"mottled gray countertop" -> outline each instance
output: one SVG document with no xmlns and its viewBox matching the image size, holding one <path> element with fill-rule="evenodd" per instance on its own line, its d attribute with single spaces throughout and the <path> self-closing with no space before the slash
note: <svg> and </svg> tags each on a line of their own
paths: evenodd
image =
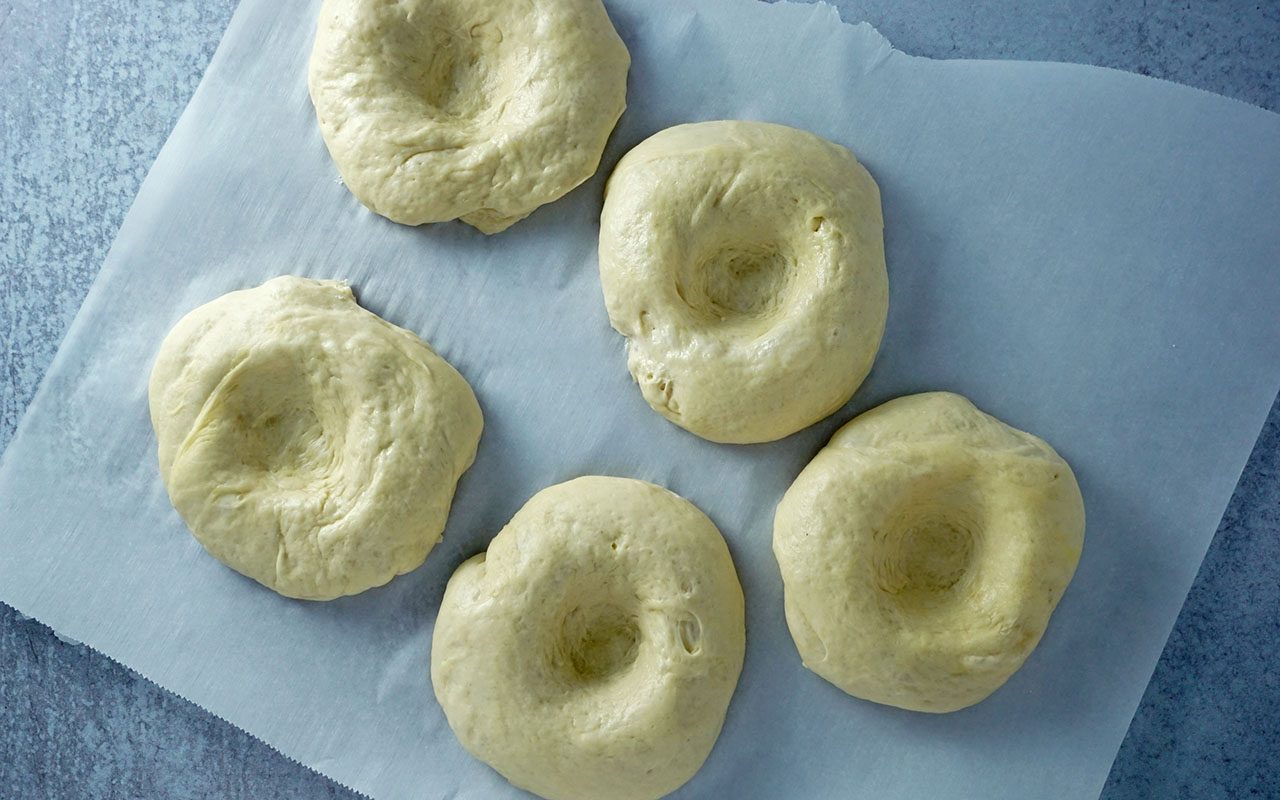
<svg viewBox="0 0 1280 800">
<path fill-rule="evenodd" d="M 10 438 L 97 271 L 140 182 L 194 89 L 236 3 L 229 0 L 0 0 L 0 449 Z M 1107 799 L 1280 797 L 1280 543 L 1280 409 L 1275 405 L 1122 746 L 1103 796 Z M 350 793 L 96 653 L 58 640 L 48 629 L 0 604 L 0 798 L 353 797 Z M 1280 111 L 1280 2 L 1262 1 L 947 0 L 836 0 L 846 20 L 870 20 L 901 50 L 931 57 L 1045 59 L 1099 64 L 1175 80 Z"/>
</svg>

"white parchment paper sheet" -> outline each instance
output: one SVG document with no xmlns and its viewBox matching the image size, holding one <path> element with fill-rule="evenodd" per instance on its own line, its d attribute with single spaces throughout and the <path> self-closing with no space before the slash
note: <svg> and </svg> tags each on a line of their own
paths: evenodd
<svg viewBox="0 0 1280 800">
<path fill-rule="evenodd" d="M 705 509 L 726 533 L 749 602 L 747 663 L 718 747 L 680 797 L 1095 797 L 1280 382 L 1280 117 L 1224 98 L 1128 74 L 1070 65 L 929 61 L 895 52 L 871 27 L 842 25 L 831 7 L 764 5 L 742 0 L 609 0 L 608 6 L 634 57 L 628 109 L 595 180 L 493 239 L 457 223 L 406 229 L 369 214 L 339 185 L 314 123 L 303 79 L 317 1 L 244 0 L 200 88 L 151 171 L 90 294 L 0 469 L 0 599 L 115 658 L 337 780 L 379 798 L 494 798 L 519 794 L 458 747 L 432 695 L 426 670 L 433 619 L 448 575 L 540 487 L 588 472 L 632 476 L 665 484 Z M 445 539 L 421 570 L 357 597 L 319 605 L 282 599 L 215 563 L 187 534 L 159 484 L 144 391 L 152 357 L 167 328 L 194 305 L 285 272 L 351 279 L 364 305 L 425 337 L 472 381 L 487 415 L 479 459 L 463 480 Z M 802 126 L 852 147 L 882 186 L 892 296 L 887 335 L 873 375 L 848 408 L 820 425 L 774 445 L 720 447 L 694 438 L 649 412 L 625 370 L 622 340 L 607 327 L 593 254 L 603 175 L 625 149 L 671 123 L 723 117 L 765 119 Z M 942 717 L 904 712 L 851 699 L 803 669 L 783 623 L 780 579 L 770 549 L 772 510 L 781 493 L 834 428 L 857 411 L 899 394 L 930 389 L 962 391 L 991 413 L 1049 439 L 1077 469 L 1090 519 L 1083 562 L 1040 648 L 1003 690 L 975 708 Z"/>
</svg>

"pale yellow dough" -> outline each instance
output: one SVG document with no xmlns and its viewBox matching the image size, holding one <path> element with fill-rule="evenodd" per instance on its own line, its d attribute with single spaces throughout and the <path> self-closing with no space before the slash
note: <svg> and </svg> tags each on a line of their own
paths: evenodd
<svg viewBox="0 0 1280 800">
<path fill-rule="evenodd" d="M 727 546 L 714 524 L 691 503 L 660 487 L 627 478 L 585 477 L 545 489 L 533 497 L 492 541 L 487 552 L 464 562 L 450 580 L 436 622 L 431 651 L 431 678 L 437 697 L 462 745 L 516 785 L 552 800 L 652 800 L 679 788 L 699 770 L 718 736 L 742 666 L 745 642 L 743 596 Z"/>
<path fill-rule="evenodd" d="M 473 461 L 482 427 L 481 411 L 467 381 L 418 337 L 359 307 L 346 283 L 281 276 L 253 289 L 231 292 L 190 312 L 166 335 L 150 377 L 150 413 L 158 442 L 160 473 L 172 502 L 197 539 L 214 557 L 237 571 L 288 597 L 321 600 L 362 592 L 419 566 L 442 534 L 458 478 Z"/>
<path fill-rule="evenodd" d="M 1004 684 L 1035 648 L 1074 572 L 1081 553 L 1085 521 L 1082 497 L 1070 467 L 1047 443 L 985 414 L 957 394 L 929 393 L 895 399 L 856 418 L 842 428 L 803 471 L 776 508 L 774 549 L 784 579 L 786 619 L 805 666 L 853 696 L 912 710 L 946 713 L 977 703 Z"/>
<path fill-rule="evenodd" d="M 720 121 L 682 125 L 662 130 L 625 155 L 608 182 L 599 243 L 600 276 L 611 325 L 627 338 L 629 369 L 650 406 L 674 423 L 708 440 L 736 443 L 763 442 L 787 436 L 831 414 L 849 399 L 871 369 L 884 328 L 888 303 L 879 191 L 873 179 L 848 150 L 806 131 L 760 122 Z"/>
<path fill-rule="evenodd" d="M 595 172 L 610 132 L 624 110 L 629 55 L 599 0 L 530 0 L 520 3 L 480 0 L 324 0 L 309 66 L 309 89 L 324 140 L 349 190 L 372 211 L 409 226 L 458 218 L 486 233 L 497 233 L 580 184 Z"/>
</svg>

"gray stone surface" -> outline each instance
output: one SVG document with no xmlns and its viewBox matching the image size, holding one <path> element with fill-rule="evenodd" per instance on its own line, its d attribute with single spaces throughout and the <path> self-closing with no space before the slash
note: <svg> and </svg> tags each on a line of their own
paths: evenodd
<svg viewBox="0 0 1280 800">
<path fill-rule="evenodd" d="M 1276 653 L 1280 640 L 1280 404 L 1277 400 L 1255 448 L 1111 770 L 1105 798 L 1194 798 L 1201 799 L 1280 798 L 1280 673 Z"/>
<path fill-rule="evenodd" d="M 227 0 L 0 0 L 0 449 L 6 445 L 93 279 L 136 190 L 203 71 L 235 4 Z M 1280 683 L 1274 657 L 1280 635 L 1280 410 L 1276 404 L 1114 765 L 1104 797 L 1110 800 L 1153 797 L 1280 797 Z M 0 605 L 0 798 L 355 797 L 251 738 L 96 653 L 58 639 L 46 628 Z M 844 19 L 872 21 L 900 50 L 935 57 L 1051 59 L 1103 65 L 1168 78 L 1280 111 L 1280 4 L 1273 2 L 1104 2 L 1100 0 L 838 0 Z"/>
</svg>

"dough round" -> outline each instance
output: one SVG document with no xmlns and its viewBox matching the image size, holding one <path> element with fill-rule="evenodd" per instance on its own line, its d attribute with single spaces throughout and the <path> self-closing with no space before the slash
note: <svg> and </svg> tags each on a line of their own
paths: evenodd
<svg viewBox="0 0 1280 800">
<path fill-rule="evenodd" d="M 719 121 L 675 126 L 654 135 L 626 154 L 609 180 L 602 214 L 599 253 L 601 280 L 611 325 L 628 339 L 628 366 L 649 404 L 670 421 L 708 440 L 736 443 L 765 442 L 788 436 L 842 407 L 865 378 L 878 348 L 887 315 L 887 288 L 879 191 L 873 179 L 848 150 L 803 130 L 757 122 Z"/>
<path fill-rule="evenodd" d="M 309 69 L 309 89 L 324 140 L 348 188 L 373 211 L 400 223 L 415 225 L 458 218 L 486 233 L 498 232 L 576 187 L 595 172 L 608 136 L 624 110 L 629 55 L 599 0 L 530 0 L 524 4 L 484 0 L 324 0 Z"/>
<path fill-rule="evenodd" d="M 585 477 L 544 489 L 528 501 L 483 553 L 463 563 L 450 580 L 437 619 L 432 643 L 431 676 L 437 698 L 462 745 L 517 786 L 554 800 L 649 800 L 668 794 L 691 778 L 708 756 L 719 733 L 742 666 L 745 646 L 743 596 L 727 546 L 714 524 L 691 503 L 660 487 L 627 478 Z"/>
<path fill-rule="evenodd" d="M 784 579 L 786 619 L 805 666 L 853 696 L 917 711 L 948 712 L 979 702 L 1005 683 L 1035 648 L 1079 561 L 1083 539 L 1085 509 L 1070 466 L 1045 442 L 986 415 L 961 396 L 947 393 L 928 393 L 895 399 L 845 424 L 804 470 L 780 502 L 775 517 L 774 549 Z"/>
<path fill-rule="evenodd" d="M 321 600 L 362 592 L 419 566 L 442 534 L 458 478 L 473 461 L 483 423 L 480 408 L 466 380 L 416 336 L 359 307 L 346 283 L 287 277 L 276 278 L 257 288 L 229 293 L 190 312 L 166 335 L 152 372 L 149 389 L 150 412 L 158 443 L 160 473 L 172 502 L 197 539 L 213 556 L 237 571 L 288 597 Z"/>
</svg>

